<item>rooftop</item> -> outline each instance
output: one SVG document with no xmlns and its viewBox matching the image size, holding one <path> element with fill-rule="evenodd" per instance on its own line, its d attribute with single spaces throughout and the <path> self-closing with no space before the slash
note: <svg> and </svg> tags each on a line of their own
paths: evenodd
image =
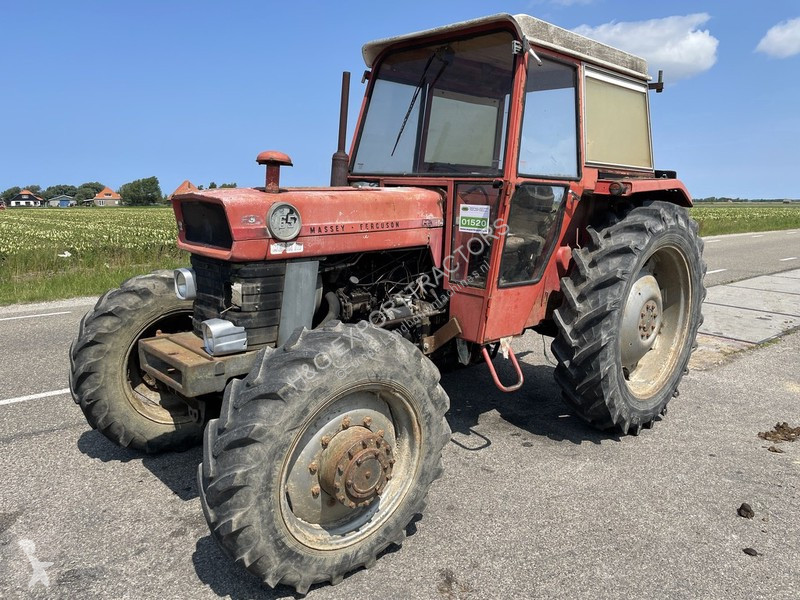
<svg viewBox="0 0 800 600">
<path fill-rule="evenodd" d="M 526 39 L 533 45 L 549 48 L 594 64 L 609 68 L 643 80 L 649 79 L 646 60 L 634 55 L 590 39 L 570 31 L 525 14 L 512 15 L 503 13 L 427 30 L 369 42 L 362 47 L 362 54 L 367 65 L 371 68 L 379 54 L 394 44 L 454 33 L 467 28 L 496 25 L 501 26 L 513 25 L 520 39 Z"/>
</svg>

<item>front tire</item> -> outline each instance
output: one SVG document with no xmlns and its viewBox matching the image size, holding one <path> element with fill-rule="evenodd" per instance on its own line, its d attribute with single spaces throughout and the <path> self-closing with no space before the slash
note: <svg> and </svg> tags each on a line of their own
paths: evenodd
<svg viewBox="0 0 800 600">
<path fill-rule="evenodd" d="M 78 336 L 70 348 L 70 388 L 74 399 L 80 406 L 89 424 L 117 445 L 148 453 L 181 450 L 197 445 L 202 437 L 202 424 L 191 412 L 188 405 L 183 399 L 142 372 L 139 366 L 137 343 L 140 339 L 154 336 L 158 330 L 168 334 L 191 330 L 192 302 L 178 299 L 173 290 L 172 271 L 159 271 L 129 279 L 118 288 L 103 295 L 92 310 L 82 318 Z"/>
<path fill-rule="evenodd" d="M 569 276 L 562 279 L 563 305 L 553 314 L 558 332 L 551 348 L 558 361 L 554 376 L 562 389 L 565 401 L 584 419 L 600 429 L 617 429 L 624 433 L 638 433 L 643 426 L 651 426 L 655 418 L 666 411 L 667 402 L 677 394 L 678 384 L 686 371 L 699 326 L 702 322 L 701 307 L 705 294 L 703 283 L 705 268 L 702 258 L 703 241 L 697 235 L 697 225 L 683 208 L 666 202 L 653 202 L 647 206 L 632 209 L 620 220 L 614 219 L 597 229 L 589 227 L 590 244 L 572 251 L 575 265 Z"/>
<path fill-rule="evenodd" d="M 335 320 L 315 330 L 296 332 L 281 349 L 264 351 L 256 367 L 244 380 L 233 380 L 226 390 L 220 418 L 207 424 L 202 465 L 197 470 L 202 505 L 213 537 L 234 560 L 271 587 L 283 582 L 304 594 L 312 584 L 326 580 L 336 585 L 348 571 L 375 563 L 377 555 L 392 543 L 401 544 L 409 521 L 423 510 L 429 486 L 442 473 L 441 453 L 451 434 L 444 417 L 450 402 L 438 382 L 439 372 L 415 347 L 401 337 L 366 324 L 346 325 Z"/>
</svg>

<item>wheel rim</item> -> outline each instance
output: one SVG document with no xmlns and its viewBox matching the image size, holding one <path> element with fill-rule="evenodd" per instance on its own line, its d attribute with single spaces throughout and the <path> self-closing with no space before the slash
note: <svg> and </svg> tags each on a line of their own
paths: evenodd
<svg viewBox="0 0 800 600">
<path fill-rule="evenodd" d="M 123 388 L 130 405 L 137 413 L 154 422 L 167 425 L 175 425 L 193 422 L 193 418 L 189 413 L 189 407 L 185 400 L 176 393 L 161 385 L 141 370 L 138 352 L 138 340 L 154 336 L 158 330 L 164 333 L 176 333 L 188 330 L 187 319 L 191 317 L 192 310 L 179 309 L 161 315 L 149 323 L 134 337 L 134 341 L 128 349 L 123 362 L 125 366 Z"/>
<path fill-rule="evenodd" d="M 675 245 L 665 245 L 656 249 L 648 258 L 634 280 L 625 303 L 621 327 L 620 344 L 620 361 L 626 386 L 636 399 L 645 402 L 662 390 L 673 374 L 683 353 L 688 335 L 693 291 L 688 263 L 684 253 Z"/>
<path fill-rule="evenodd" d="M 421 455 L 422 442 L 418 416 L 411 403 L 409 393 L 398 386 L 369 384 L 354 388 L 329 400 L 300 427 L 281 471 L 279 491 L 283 521 L 294 538 L 306 546 L 319 550 L 329 550 L 349 546 L 370 535 L 384 524 L 400 507 L 416 475 Z"/>
</svg>

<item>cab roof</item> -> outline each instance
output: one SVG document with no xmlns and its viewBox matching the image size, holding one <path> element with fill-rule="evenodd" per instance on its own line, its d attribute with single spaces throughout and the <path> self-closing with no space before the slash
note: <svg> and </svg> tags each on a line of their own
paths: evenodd
<svg viewBox="0 0 800 600">
<path fill-rule="evenodd" d="M 646 60 L 642 58 L 575 33 L 525 14 L 512 15 L 504 13 L 456 23 L 436 28 L 373 41 L 363 45 L 362 52 L 366 65 L 372 69 L 377 57 L 390 46 L 414 40 L 423 41 L 427 38 L 455 33 L 461 30 L 478 27 L 496 25 L 507 26 L 510 22 L 520 39 L 526 38 L 533 45 L 552 49 L 596 65 L 605 67 L 644 80 L 649 80 Z"/>
</svg>

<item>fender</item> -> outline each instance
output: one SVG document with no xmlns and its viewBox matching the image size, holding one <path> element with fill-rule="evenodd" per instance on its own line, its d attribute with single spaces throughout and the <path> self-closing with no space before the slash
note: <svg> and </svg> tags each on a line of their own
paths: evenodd
<svg viewBox="0 0 800 600">
<path fill-rule="evenodd" d="M 633 199 L 661 200 L 686 207 L 692 207 L 693 203 L 690 195 L 684 184 L 676 178 L 632 178 L 628 179 L 616 179 L 612 180 L 602 179 L 597 181 L 594 190 L 594 195 L 622 197 Z"/>
</svg>

